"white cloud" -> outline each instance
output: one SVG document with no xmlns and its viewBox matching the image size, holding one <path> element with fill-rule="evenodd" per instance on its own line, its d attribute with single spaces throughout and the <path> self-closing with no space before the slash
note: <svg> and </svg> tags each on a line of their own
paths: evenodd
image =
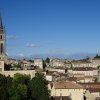
<svg viewBox="0 0 100 100">
<path fill-rule="evenodd" d="M 24 46 L 27 47 L 39 47 L 39 45 L 31 43 L 30 44 L 28 43 Z"/>
<path fill-rule="evenodd" d="M 19 57 L 29 57 L 33 54 L 26 54 L 20 53 L 16 55 Z"/>
<path fill-rule="evenodd" d="M 16 39 L 16 36 L 12 35 L 8 35 L 7 38 L 8 39 Z"/>
</svg>

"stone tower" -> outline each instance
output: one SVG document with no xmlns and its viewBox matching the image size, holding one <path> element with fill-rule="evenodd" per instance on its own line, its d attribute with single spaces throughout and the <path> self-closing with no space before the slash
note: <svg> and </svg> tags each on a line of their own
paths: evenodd
<svg viewBox="0 0 100 100">
<path fill-rule="evenodd" d="M 5 37 L 4 26 L 3 25 L 1 15 L 0 17 L 0 60 L 4 60 L 5 58 Z"/>
<path fill-rule="evenodd" d="M 5 54 L 5 32 L 2 20 L 2 17 L 0 15 L 0 71 L 3 71 L 4 70 L 4 66 Z"/>
</svg>

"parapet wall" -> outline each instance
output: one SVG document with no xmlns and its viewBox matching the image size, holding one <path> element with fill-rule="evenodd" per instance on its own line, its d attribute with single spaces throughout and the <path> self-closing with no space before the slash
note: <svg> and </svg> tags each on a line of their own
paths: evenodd
<svg viewBox="0 0 100 100">
<path fill-rule="evenodd" d="M 10 76 L 9 75 L 12 77 L 15 75 L 13 74 L 19 73 L 25 75 L 30 75 L 32 79 L 34 76 L 35 78 L 35 70 L 20 70 L 18 71 L 6 71 L 0 72 L 2 74 L 6 76 Z"/>
</svg>

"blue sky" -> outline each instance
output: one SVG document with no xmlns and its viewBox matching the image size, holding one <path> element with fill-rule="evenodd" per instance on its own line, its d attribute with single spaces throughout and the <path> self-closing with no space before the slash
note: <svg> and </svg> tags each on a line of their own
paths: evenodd
<svg viewBox="0 0 100 100">
<path fill-rule="evenodd" d="M 7 37 L 7 52 L 9 56 L 21 56 L 25 57 L 33 55 L 45 54 L 49 54 L 53 55 L 58 54 L 63 54 L 67 55 L 85 53 L 99 53 L 100 51 L 100 0 L 0 0 L 0 11 L 2 15 L 4 24 L 5 24 Z"/>
</svg>

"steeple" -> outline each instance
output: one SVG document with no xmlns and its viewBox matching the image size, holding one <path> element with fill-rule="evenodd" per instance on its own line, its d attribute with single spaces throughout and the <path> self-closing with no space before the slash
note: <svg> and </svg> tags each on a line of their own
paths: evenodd
<svg viewBox="0 0 100 100">
<path fill-rule="evenodd" d="M 3 31 L 3 24 L 1 14 L 0 15 L 0 31 L 4 32 Z"/>
<path fill-rule="evenodd" d="M 5 37 L 5 32 L 3 24 L 1 14 L 0 16 L 0 60 L 4 60 L 5 56 L 5 45 L 6 37 L 5 39 L 6 35 Z"/>
</svg>

